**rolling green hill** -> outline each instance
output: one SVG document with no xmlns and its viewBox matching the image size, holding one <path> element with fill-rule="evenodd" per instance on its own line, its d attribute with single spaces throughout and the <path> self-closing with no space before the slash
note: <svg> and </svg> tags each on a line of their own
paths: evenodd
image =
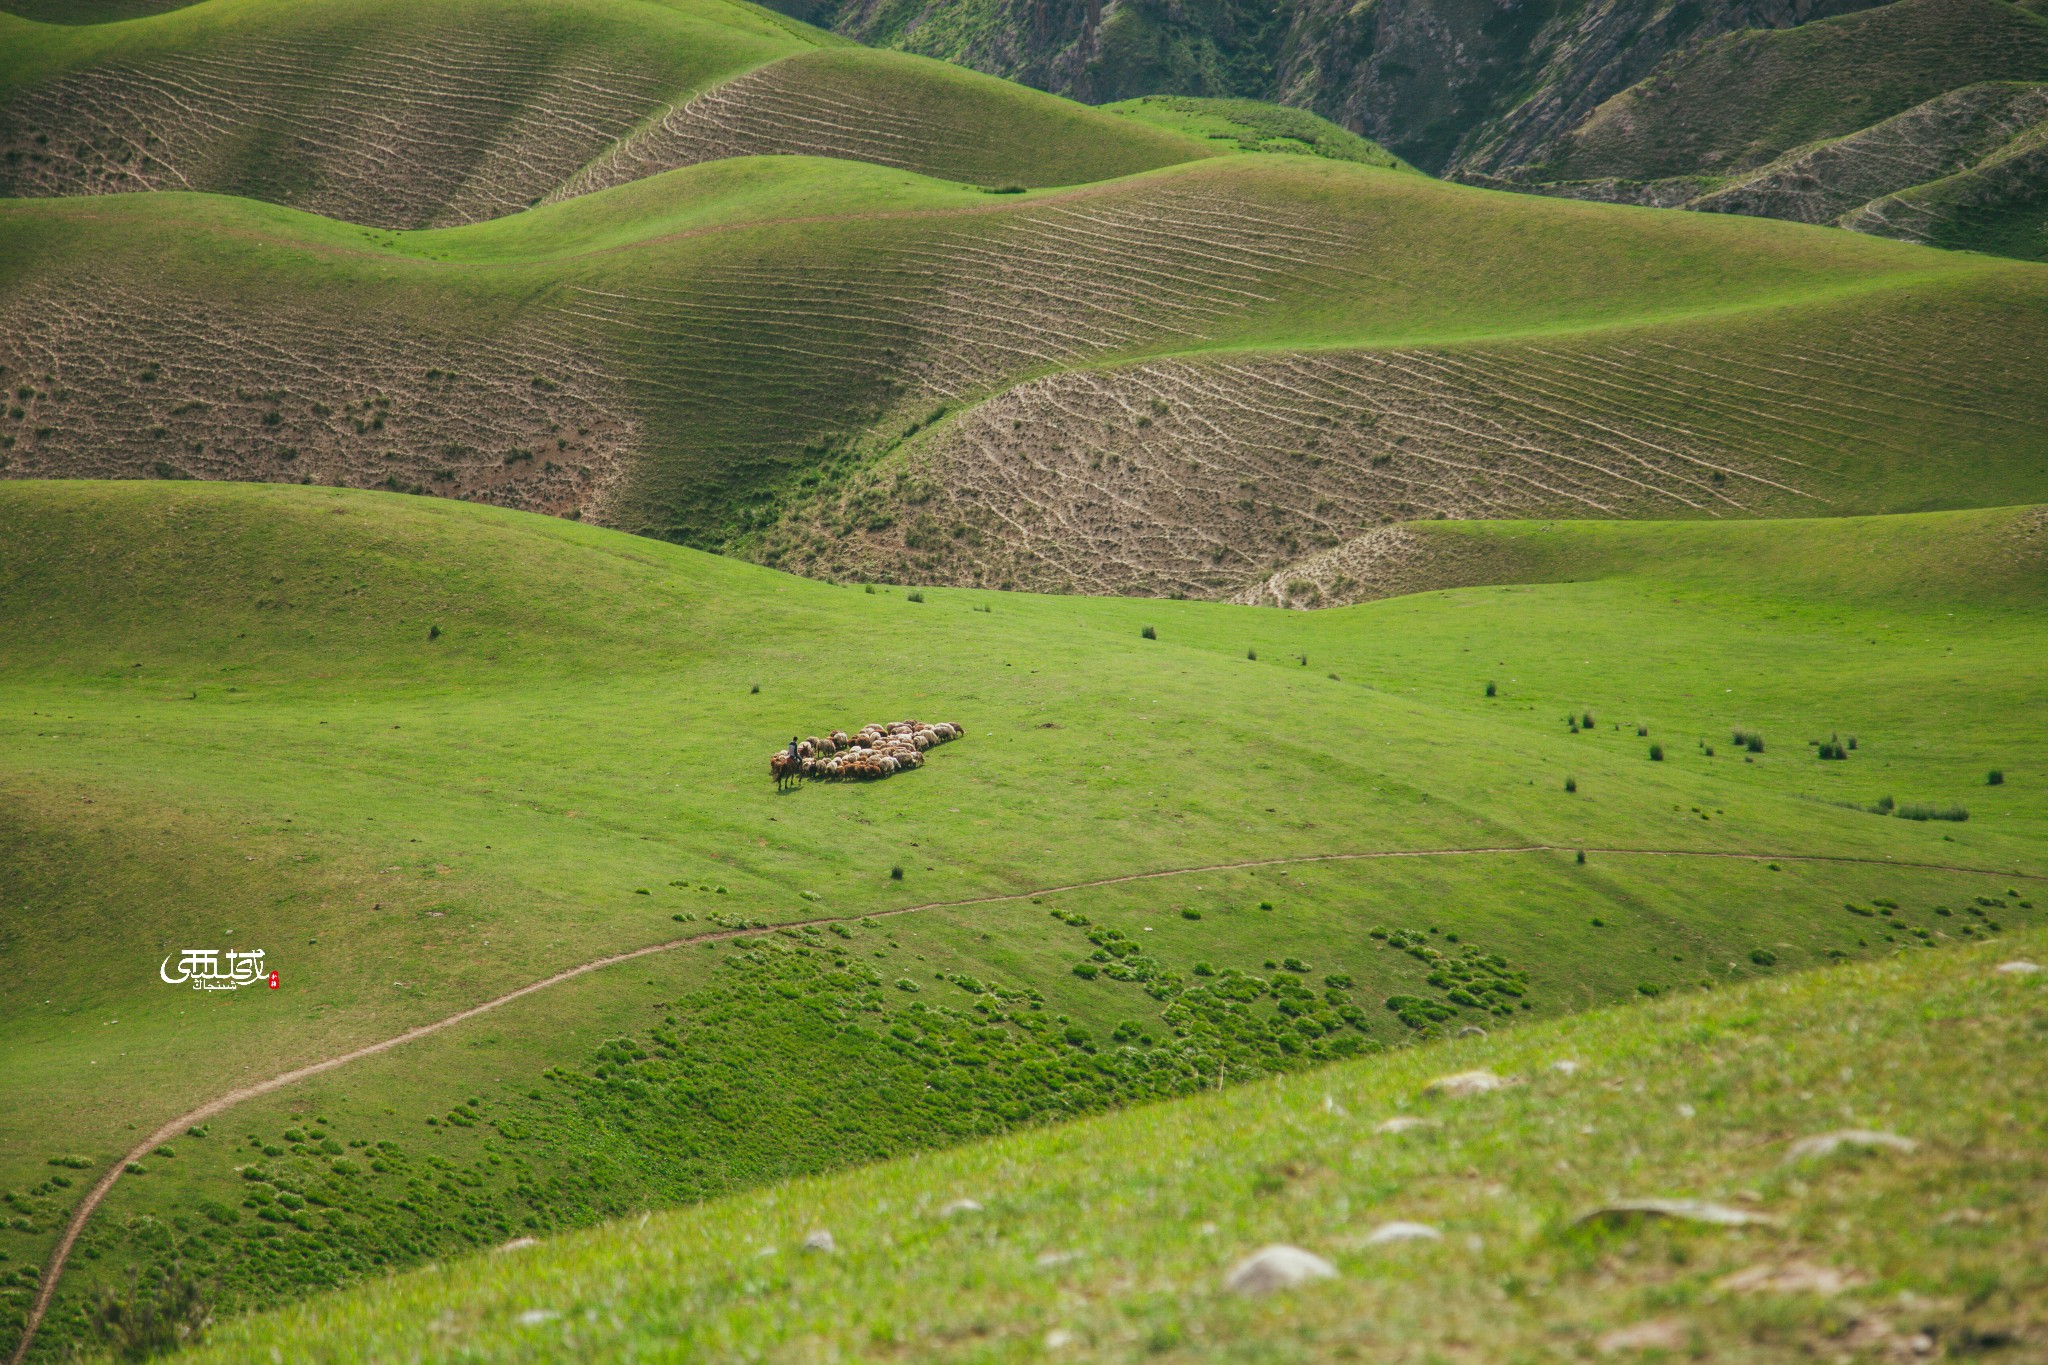
<svg viewBox="0 0 2048 1365">
<path fill-rule="evenodd" d="M 1505 584 L 1321 612 L 944 590 L 861 592 L 567 522 L 454 502 L 313 488 L 27 481 L 0 485 L 0 838 L 4 942 L 0 1182 L 14 1211 L 0 1238 L 17 1315 L 79 1194 L 157 1128 L 216 1095 L 383 1040 L 608 954 L 682 945 L 559 983 L 478 1018 L 190 1122 L 149 1143 L 85 1228 L 39 1351 L 76 1341 L 93 1294 L 136 1265 L 182 1263 L 231 1312 L 510 1238 L 1327 1060 L 1427 1035 L 2031 925 L 2042 838 L 2039 657 L 2048 526 L 2037 509 L 1699 526 L 1551 523 L 1413 527 L 1421 540 L 1458 539 Z M 968 737 L 883 783 L 770 791 L 763 756 L 789 732 L 912 713 L 962 721 Z M 165 953 L 237 944 L 267 950 L 281 990 L 197 995 L 156 979 Z M 706 949 L 692 935 L 807 921 L 789 934 Z M 1899 819 L 1917 808 L 1965 810 L 1966 821 Z"/>
<path fill-rule="evenodd" d="M 0 364 L 16 396 L 0 425 L 7 474 L 233 478 L 415 489 L 569 515 L 832 575 L 1222 598 L 1389 520 L 1484 516 L 1730 516 L 1844 514 L 2044 500 L 2041 270 L 1731 216 L 1671 215 L 1478 191 L 1374 167 L 1302 155 L 1232 155 L 1063 191 L 1004 195 L 854 162 L 785 157 L 717 161 L 464 229 L 391 234 L 219 196 L 127 195 L 0 204 Z"/>
<path fill-rule="evenodd" d="M 801 153 L 866 159 L 977 183 L 1067 184 L 1112 177 L 1210 154 L 1205 144 L 929 60 L 867 51 L 738 0 L 586 0 L 568 6 L 517 0 L 455 0 L 423 6 L 376 0 L 212 0 L 132 23 L 62 28 L 0 15 L 0 194 L 51 196 L 162 189 L 234 193 L 376 226 L 406 228 L 473 222 L 677 166 L 740 154 Z"/>
<path fill-rule="evenodd" d="M 1999 973 L 2003 950 L 1930 954 L 1542 1026 L 1505 1040 L 1459 1043 L 815 1180 L 422 1272 L 227 1327 L 197 1361 L 255 1360 L 278 1348 L 311 1362 L 379 1355 L 430 1361 L 623 1360 L 755 1350 L 976 1360 L 1053 1354 L 1079 1360 L 1335 1357 L 1472 1351 L 1540 1359 L 1599 1354 L 1795 1361 L 1821 1352 L 1871 1360 L 1931 1351 L 2022 1356 L 2038 1339 L 2043 1282 L 2041 1112 L 2027 1103 L 1953 1104 L 1956 1093 L 2017 1096 L 2044 1083 L 2039 1035 L 2048 1017 L 2039 976 Z M 1259 1300 L 1227 1292 L 1232 1263 L 1276 1242 L 1324 1256 L 1336 1277 Z M 1756 1222 L 1727 1228 L 1652 1219 L 1576 1222 L 1614 1200 L 1700 1199 Z M 1432 1078 L 1479 1067 L 1512 1082 L 1504 1091 L 1460 1099 L 1425 1093 Z M 2040 959 L 2038 933 L 2011 947 Z M 822 1231 L 830 1250 L 804 1249 Z"/>
</svg>

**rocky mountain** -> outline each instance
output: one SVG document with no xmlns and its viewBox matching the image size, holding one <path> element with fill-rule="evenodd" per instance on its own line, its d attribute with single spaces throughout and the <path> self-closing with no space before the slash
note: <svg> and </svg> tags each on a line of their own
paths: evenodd
<svg viewBox="0 0 2048 1365">
<path fill-rule="evenodd" d="M 936 56 L 1099 104 L 1156 93 L 1259 98 L 1311 110 L 1371 139 L 1432 174 L 1526 191 L 1821 222 L 1927 242 L 2037 258 L 2048 253 L 2048 158 L 2037 101 L 2019 87 L 2048 79 L 2048 29 L 2040 5 L 1991 0 L 1280 0 L 784 0 L 784 9 L 863 41 Z"/>
</svg>

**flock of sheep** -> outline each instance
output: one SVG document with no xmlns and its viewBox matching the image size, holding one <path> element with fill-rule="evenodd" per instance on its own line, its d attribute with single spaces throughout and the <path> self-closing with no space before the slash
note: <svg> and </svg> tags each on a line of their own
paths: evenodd
<svg viewBox="0 0 2048 1365">
<path fill-rule="evenodd" d="M 884 725 L 871 723 L 850 736 L 838 729 L 823 737 L 814 736 L 799 740 L 794 761 L 787 748 L 777 751 L 770 759 L 771 774 L 779 784 L 802 778 L 839 779 L 873 779 L 923 765 L 925 750 L 961 737 L 964 731 L 957 723 L 906 720 Z"/>
</svg>

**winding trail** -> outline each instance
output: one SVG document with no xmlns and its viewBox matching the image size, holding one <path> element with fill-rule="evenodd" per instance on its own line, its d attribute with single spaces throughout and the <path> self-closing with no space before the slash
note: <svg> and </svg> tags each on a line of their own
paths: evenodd
<svg viewBox="0 0 2048 1365">
<path fill-rule="evenodd" d="M 782 929 L 856 922 L 928 911 L 1008 902 L 1120 884 L 1216 872 L 1275 866 L 1396 859 L 1581 852 L 1606 856 L 1688 858 L 1871 865 L 2040 881 L 2048 880 L 2045 874 L 1850 855 L 1763 853 L 1677 849 L 1609 848 L 1539 843 L 1438 849 L 1385 850 L 1276 857 L 1147 871 L 1021 891 L 778 923 L 765 928 L 729 929 L 683 937 L 588 961 L 393 1037 L 225 1093 L 163 1124 L 106 1171 L 77 1207 L 45 1267 L 37 1295 L 7 1365 L 22 1365 L 51 1302 L 71 1253 L 90 1218 L 128 1166 L 186 1130 L 241 1103 L 440 1032 L 522 998 L 603 968 L 690 946 L 766 934 Z"/>
</svg>

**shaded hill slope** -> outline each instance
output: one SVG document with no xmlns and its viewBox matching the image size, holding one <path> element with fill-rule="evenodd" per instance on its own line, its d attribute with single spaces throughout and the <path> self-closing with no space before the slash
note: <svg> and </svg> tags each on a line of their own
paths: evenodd
<svg viewBox="0 0 2048 1365">
<path fill-rule="evenodd" d="M 949 0 L 920 6 L 859 3 L 786 7 L 865 41 L 894 44 L 1095 101 L 1156 94 L 1253 97 L 1295 104 L 1372 138 L 1435 174 L 1576 197 L 1776 216 L 2033 259 L 2044 250 L 2036 232 L 2042 175 L 2034 158 L 2011 159 L 1982 144 L 1986 114 L 1978 84 L 2048 78 L 2040 14 L 2005 0 L 1896 0 L 1892 2 L 1525 5 L 1510 13 L 1460 0 L 1399 0 L 1361 7 L 1307 0 L 1271 8 L 1216 1 L 1187 7 L 1127 2 L 1097 13 L 1086 5 Z M 1923 194 L 1916 187 L 1966 171 L 1987 156 L 1997 169 Z"/>
<path fill-rule="evenodd" d="M 765 1350 L 874 1352 L 878 1340 L 941 1361 L 1046 1351 L 1086 1360 L 1227 1358 L 1233 1353 L 1458 1352 L 1482 1332 L 1493 1349 L 1541 1355 L 1690 1348 L 1723 1358 L 1797 1361 L 1822 1351 L 1883 1359 L 1944 1348 L 2019 1357 L 2043 1339 L 2039 1109 L 1948 1103 L 1957 1090 L 2014 1095 L 2041 1083 L 2042 976 L 1997 971 L 2006 952 L 1937 952 L 1544 1026 L 1507 1039 L 1457 1043 L 831 1177 L 436 1269 L 228 1326 L 198 1360 L 246 1360 L 282 1346 L 310 1360 L 350 1360 L 362 1349 L 423 1360 L 533 1360 L 562 1349 L 599 1361 L 719 1351 L 738 1339 Z M 1327 1257 L 1332 1278 L 1260 1299 L 1226 1292 L 1232 1263 L 1275 1242 Z M 1624 1218 L 1588 1227 L 1575 1221 L 1614 1201 L 1649 1197 L 1709 1200 L 1744 1227 Z M 1495 1093 L 1456 1098 L 1426 1092 L 1432 1077 L 1478 1068 L 1514 1082 Z M 1828 1146 L 1826 1135 L 1857 1129 L 1881 1135 Z M 2044 943 L 2036 934 L 2012 946 L 2038 960 Z M 801 1249 L 820 1230 L 833 1240 L 824 1254 Z"/>
<path fill-rule="evenodd" d="M 1208 604 L 837 588 L 553 518 L 383 494 L 219 484 L 0 484 L 0 697 L 1 1187 L 11 1194 L 2 1305 L 18 1313 L 77 1195 L 153 1127 L 228 1089 L 390 1036 L 595 958 L 725 929 L 830 920 L 746 949 L 687 947 L 580 977 L 449 1032 L 234 1109 L 140 1160 L 87 1230 L 42 1350 L 60 1356 L 98 1286 L 174 1258 L 214 1282 L 226 1313 L 475 1247 L 1037 1122 L 1266 1074 L 1477 1023 L 1490 1028 L 1637 994 L 2034 925 L 2007 875 L 2044 869 L 2038 669 L 2048 524 L 2031 508 L 1813 524 L 1420 527 L 1484 542 L 1500 586 L 1303 614 Z M 772 793 L 760 757 L 792 728 L 912 712 L 953 716 L 969 735 L 897 779 Z M 217 945 L 267 949 L 280 991 L 199 994 L 108 965 Z M 1372 927 L 1449 958 L 1500 957 L 1481 997 Z M 1871 808 L 1881 798 L 1969 812 L 1967 821 L 1906 821 Z M 1351 982 L 1296 1000 L 1283 957 Z M 667 1037 L 691 1039 L 686 1071 L 640 1070 Z M 1837 732 L 1860 740 L 1850 759 L 1823 763 L 1806 744 Z M 1769 736 L 1762 754 L 1724 743 L 1730 726 Z"/>
<path fill-rule="evenodd" d="M 1482 192 L 1314 156 L 1221 157 L 1058 194 L 995 195 L 857 163 L 781 158 L 716 162 L 463 230 L 388 235 L 238 201 L 188 196 L 116 196 L 0 206 L 9 267 L 0 282 L 10 403 L 0 450 L 7 474 L 240 478 L 408 488 L 561 513 L 830 573 L 1226 597 L 1302 554 L 1390 519 L 1443 516 L 1835 514 L 2041 498 L 2038 271 L 1728 216 L 1671 215 Z M 1111 545 L 1109 520 L 1153 538 Z"/>
<path fill-rule="evenodd" d="M 477 221 L 649 173 L 730 155 L 804 153 L 869 159 L 949 178 L 991 183 L 1066 184 L 1112 177 L 1208 154 L 1204 144 L 928 60 L 866 52 L 752 6 L 715 0 L 580 0 L 568 7 L 517 0 L 477 0 L 421 6 L 357 0 L 285 5 L 274 0 L 214 0 L 130 24 L 63 29 L 0 16 L 9 54 L 0 69 L 0 194 L 48 196 L 185 188 L 245 195 L 375 226 L 412 228 Z"/>
</svg>

